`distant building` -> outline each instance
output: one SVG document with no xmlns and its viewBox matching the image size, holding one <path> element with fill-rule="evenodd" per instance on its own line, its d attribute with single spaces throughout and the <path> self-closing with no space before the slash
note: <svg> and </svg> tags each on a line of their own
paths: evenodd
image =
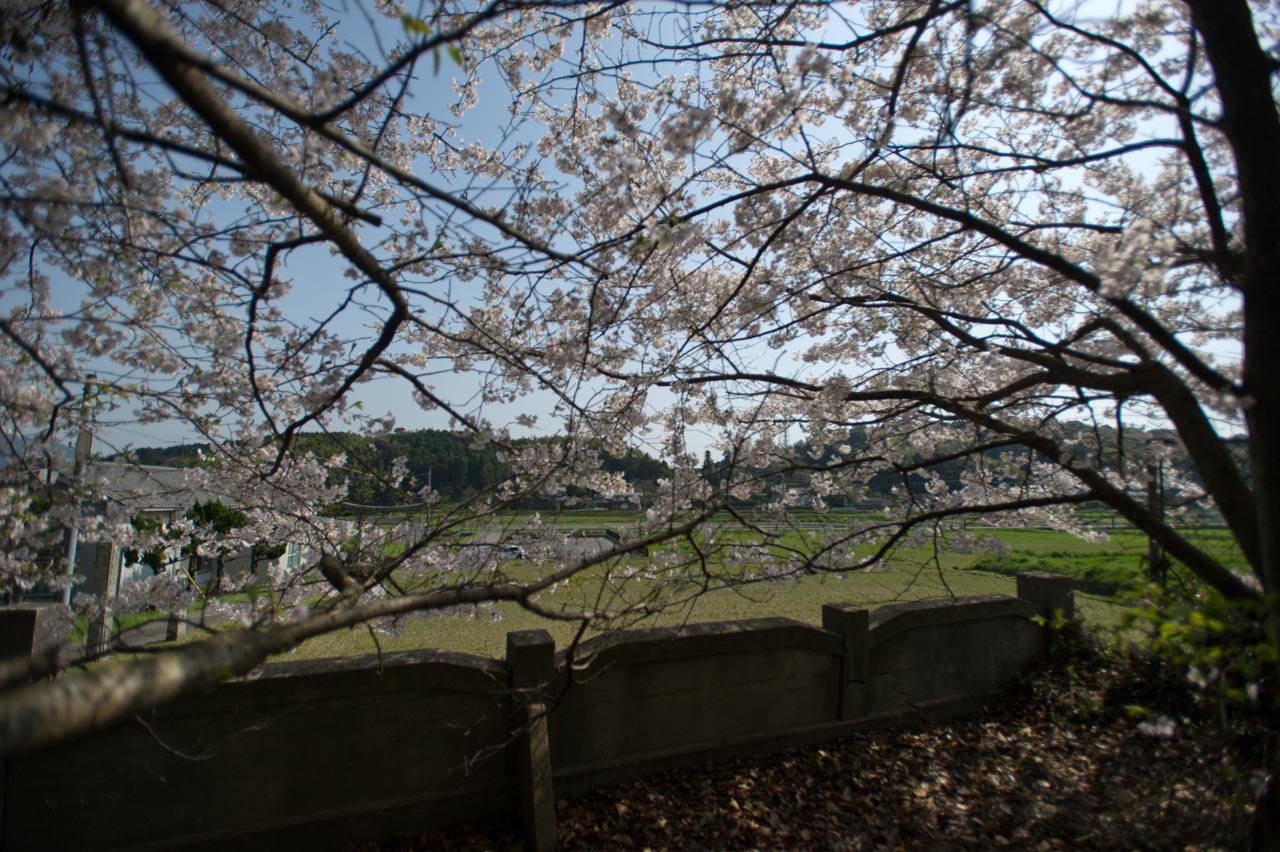
<svg viewBox="0 0 1280 852">
<path fill-rule="evenodd" d="M 593 508 L 621 510 L 635 510 L 643 508 L 643 496 L 637 491 L 618 493 L 605 497 L 594 496 L 591 501 Z"/>
<path fill-rule="evenodd" d="M 794 487 L 788 487 L 783 494 L 783 505 L 789 508 L 806 509 L 814 508 L 814 497 L 812 493 L 808 488 Z"/>
<path fill-rule="evenodd" d="M 133 516 L 166 525 L 182 517 L 198 501 L 225 500 L 223 495 L 201 493 L 190 490 L 185 481 L 186 471 L 178 468 L 97 462 L 89 464 L 83 475 L 105 499 L 128 508 Z M 153 573 L 152 567 L 141 561 L 130 561 L 125 550 L 112 541 L 80 541 L 77 547 L 76 574 L 83 579 L 77 588 L 82 591 L 113 597 L 118 595 L 122 586 L 142 580 Z M 178 570 L 186 568 L 181 562 L 180 547 L 176 545 L 167 549 L 165 560 Z"/>
<path fill-rule="evenodd" d="M 218 502 L 233 508 L 238 501 L 228 494 L 192 489 L 187 482 L 187 469 L 93 461 L 83 475 L 106 500 L 126 507 L 134 518 L 142 522 L 151 521 L 163 526 L 179 520 L 198 503 Z M 156 566 L 112 542 L 87 540 L 77 543 L 76 574 L 83 579 L 77 587 L 80 591 L 111 597 L 118 596 L 122 587 L 154 575 Z M 193 563 L 183 552 L 184 542 L 174 542 L 166 547 L 161 570 L 182 572 L 201 585 L 208 583 L 213 573 L 212 559 L 202 558 Z M 264 579 L 270 568 L 279 564 L 296 565 L 299 555 L 297 546 L 289 542 L 283 554 L 273 559 L 260 559 L 256 567 L 260 579 Z M 251 567 L 252 557 L 247 551 L 223 560 L 224 574 L 232 576 Z"/>
</svg>

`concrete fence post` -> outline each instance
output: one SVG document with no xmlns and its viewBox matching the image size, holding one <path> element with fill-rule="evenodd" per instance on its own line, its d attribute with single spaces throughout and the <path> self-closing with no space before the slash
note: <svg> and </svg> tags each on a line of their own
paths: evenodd
<svg viewBox="0 0 1280 852">
<path fill-rule="evenodd" d="M 74 618 L 67 605 L 59 603 L 35 603 L 0 607 L 0 660 L 29 661 L 42 653 L 53 652 L 65 645 L 74 626 Z"/>
<path fill-rule="evenodd" d="M 100 597 L 104 606 L 102 612 L 91 617 L 88 626 L 86 636 L 86 652 L 92 657 L 104 656 L 110 653 L 112 638 L 113 620 L 111 610 L 111 603 L 117 593 L 120 580 L 121 552 L 113 543 L 103 542 L 96 545 L 94 552 L 93 573 L 89 591 Z"/>
<path fill-rule="evenodd" d="M 36 647 L 37 624 L 39 613 L 34 607 L 5 607 L 0 610 L 0 659 L 29 660 Z"/>
<path fill-rule="evenodd" d="M 1075 621 L 1073 586 L 1073 580 L 1067 576 L 1046 572 L 1026 572 L 1016 575 L 1018 597 L 1031 603 L 1037 607 L 1044 618 L 1051 623 L 1059 612 L 1066 621 Z"/>
<path fill-rule="evenodd" d="M 866 715 L 869 696 L 870 676 L 870 610 L 853 604 L 837 603 L 824 605 L 822 609 L 823 628 L 844 637 L 844 653 L 843 682 L 840 694 L 840 720 L 846 721 Z"/>
<path fill-rule="evenodd" d="M 549 706 L 546 693 L 556 675 L 555 642 L 546 630 L 510 631 L 507 635 L 507 662 L 511 676 L 513 740 L 514 753 L 512 763 L 519 799 L 521 820 L 532 852 L 553 852 L 557 845 L 555 803 L 547 717 Z"/>
<path fill-rule="evenodd" d="M 174 641 L 185 636 L 188 627 L 185 610 L 171 611 L 166 620 L 166 628 L 165 641 Z"/>
<path fill-rule="evenodd" d="M 1074 608 L 1073 582 L 1070 577 L 1047 572 L 1024 572 L 1016 576 L 1018 597 L 1034 605 L 1044 620 L 1044 653 L 1050 657 L 1056 657 L 1067 645 L 1062 644 L 1066 636 L 1060 630 L 1078 631 Z M 1058 622 L 1059 616 L 1066 623 Z"/>
</svg>

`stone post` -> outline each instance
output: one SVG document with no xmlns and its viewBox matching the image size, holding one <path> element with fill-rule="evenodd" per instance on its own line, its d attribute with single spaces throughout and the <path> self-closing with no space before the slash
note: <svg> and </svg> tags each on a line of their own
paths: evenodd
<svg viewBox="0 0 1280 852">
<path fill-rule="evenodd" d="M 1050 657 L 1056 657 L 1070 649 L 1070 640 L 1078 636 L 1079 627 L 1075 618 L 1074 605 L 1073 582 L 1070 577 L 1046 572 L 1026 572 L 1016 575 L 1018 598 L 1034 604 L 1044 620 L 1044 653 Z M 1058 616 L 1067 623 L 1055 628 Z"/>
<path fill-rule="evenodd" d="M 40 677 L 59 668 L 59 659 L 75 625 L 75 619 L 68 607 L 61 603 L 29 603 L 0 607 L 0 665 L 12 672 L 6 676 L 17 678 L 15 682 L 24 682 L 33 677 Z"/>
<path fill-rule="evenodd" d="M 175 611 L 170 613 L 166 621 L 166 630 L 165 641 L 174 641 L 185 636 L 187 629 L 186 611 Z"/>
<path fill-rule="evenodd" d="M 38 612 L 34 607 L 12 606 L 0 609 L 0 659 L 29 659 L 36 646 Z"/>
<path fill-rule="evenodd" d="M 840 717 L 843 722 L 863 717 L 868 711 L 870 684 L 870 610 L 853 604 L 837 603 L 822 606 L 823 629 L 844 637 L 844 671 L 842 687 L 840 691 Z"/>
<path fill-rule="evenodd" d="M 34 655 L 65 643 L 74 625 L 74 618 L 66 605 L 59 603 L 25 603 L 0 608 L 0 659 L 29 659 Z"/>
<path fill-rule="evenodd" d="M 555 803 L 547 717 L 549 707 L 546 694 L 556 675 L 555 644 L 547 630 L 511 631 L 507 635 L 507 662 L 511 677 L 514 754 L 512 764 L 518 791 L 521 818 L 531 852 L 553 852 L 557 845 Z"/>
<path fill-rule="evenodd" d="M 1016 575 L 1018 597 L 1031 603 L 1039 609 L 1042 616 L 1051 624 L 1056 616 L 1059 612 L 1066 621 L 1075 621 L 1073 586 L 1072 578 L 1066 576 L 1047 572 L 1026 572 Z"/>
<path fill-rule="evenodd" d="M 109 655 L 112 638 L 113 622 L 111 611 L 111 602 L 115 596 L 120 577 L 120 550 L 111 542 L 99 542 L 94 549 L 94 565 L 91 584 L 89 590 L 102 599 L 104 606 L 102 614 L 90 618 L 86 638 L 86 652 L 92 657 Z"/>
</svg>

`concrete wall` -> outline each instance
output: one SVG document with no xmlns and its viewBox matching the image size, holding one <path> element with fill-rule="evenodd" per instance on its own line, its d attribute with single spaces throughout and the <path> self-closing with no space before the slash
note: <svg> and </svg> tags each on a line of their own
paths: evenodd
<svg viewBox="0 0 1280 852">
<path fill-rule="evenodd" d="M 493 660 L 436 652 L 415 652 L 369 657 L 268 666 L 259 678 L 227 684 L 92 738 L 5 765 L 3 839 L 4 850 L 228 848 L 252 839 L 257 848 L 325 849 L 349 840 L 416 829 L 422 824 L 509 812 L 512 803 L 502 757 L 509 734 L 506 666 Z"/>
<path fill-rule="evenodd" d="M 732 753 L 736 746 L 775 740 L 786 733 L 829 724 L 837 719 L 843 648 L 841 637 L 797 621 L 778 618 L 619 633 L 586 642 L 559 657 L 559 674 L 550 698 L 550 745 L 558 791 L 571 792 L 687 762 L 681 758 L 703 758 L 712 753 Z"/>
<path fill-rule="evenodd" d="M 993 595 L 954 600 L 886 606 L 872 613 L 870 621 L 870 666 L 866 713 L 873 715 L 923 708 L 968 696 L 993 692 L 1041 652 L 1043 630 L 1031 620 L 1039 610 L 1028 601 Z"/>
<path fill-rule="evenodd" d="M 268 666 L 258 677 L 223 685 L 95 737 L 4 764 L 2 849 L 331 848 L 346 842 L 481 817 L 521 813 L 534 849 L 553 848 L 555 797 L 657 770 L 747 752 L 828 740 L 863 727 L 970 709 L 1018 676 L 1045 647 L 1046 635 L 1035 619 L 1070 607 L 1069 580 L 1042 576 L 1019 583 L 1021 598 L 997 596 L 895 605 L 872 611 L 838 604 L 824 608 L 822 629 L 782 618 L 617 633 L 557 652 L 545 630 L 509 634 L 506 662 L 432 651 Z"/>
<path fill-rule="evenodd" d="M 40 602 L 0 607 L 0 660 L 27 661 L 43 653 L 53 651 L 66 642 L 75 624 L 74 616 L 65 604 Z"/>
</svg>

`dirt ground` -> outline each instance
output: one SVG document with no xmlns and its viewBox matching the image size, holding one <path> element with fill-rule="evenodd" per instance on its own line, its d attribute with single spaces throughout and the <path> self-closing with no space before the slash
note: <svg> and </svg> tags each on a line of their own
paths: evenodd
<svg viewBox="0 0 1280 852">
<path fill-rule="evenodd" d="M 1142 725 L 1129 707 L 1153 696 L 1134 680 L 1146 677 L 1113 660 L 1039 673 L 980 716 L 860 735 L 821 747 L 793 750 L 664 773 L 638 782 L 606 788 L 556 804 L 561 850 L 666 850 L 944 850 L 948 849 L 1233 850 L 1247 848 L 1252 811 L 1249 770 L 1232 761 L 1223 733 L 1183 705 L 1186 714 Z M 523 848 L 513 826 L 473 824 L 361 848 L 362 852 L 433 850 L 506 852 Z"/>
</svg>

